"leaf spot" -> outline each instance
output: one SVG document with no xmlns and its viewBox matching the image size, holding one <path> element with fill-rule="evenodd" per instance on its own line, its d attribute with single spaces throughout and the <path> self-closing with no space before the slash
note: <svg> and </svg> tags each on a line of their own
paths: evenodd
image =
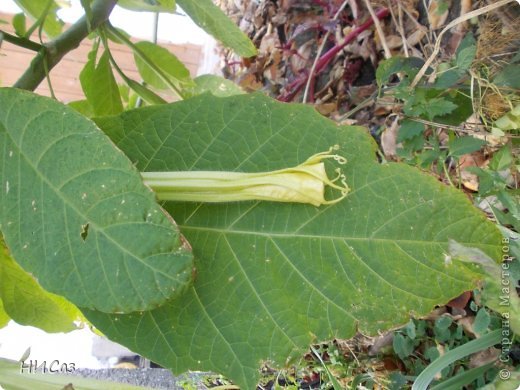
<svg viewBox="0 0 520 390">
<path fill-rule="evenodd" d="M 12 157 L 13 156 L 13 152 L 11 149 L 9 152 L 9 157 Z"/>
<path fill-rule="evenodd" d="M 80 236 L 84 242 L 88 236 L 89 224 L 90 223 L 87 223 L 81 226 L 81 231 Z"/>
<path fill-rule="evenodd" d="M 82 200 L 85 200 L 87 198 L 87 194 L 85 193 L 83 193 L 81 197 Z"/>
<path fill-rule="evenodd" d="M 5 184 L 6 190 L 6 194 L 8 194 L 10 189 L 9 182 L 10 181 L 6 181 L 6 186 Z"/>
</svg>

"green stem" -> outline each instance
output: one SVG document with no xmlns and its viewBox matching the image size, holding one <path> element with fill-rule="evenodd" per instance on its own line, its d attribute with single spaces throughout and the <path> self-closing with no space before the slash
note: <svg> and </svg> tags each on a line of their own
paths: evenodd
<svg viewBox="0 0 520 390">
<path fill-rule="evenodd" d="M 105 25 L 100 27 L 99 35 L 103 41 L 103 45 L 108 54 L 110 63 L 125 82 L 138 96 L 150 104 L 163 104 L 167 103 L 165 100 L 145 86 L 130 78 L 124 73 L 115 60 L 110 50 L 104 29 Z"/>
<path fill-rule="evenodd" d="M 15 45 L 37 52 L 39 52 L 44 49 L 44 46 L 27 38 L 18 37 L 2 30 L 0 30 L 0 34 L 4 40 Z"/>
<path fill-rule="evenodd" d="M 185 97 L 184 93 L 180 90 L 162 70 L 156 66 L 154 62 L 141 50 L 129 39 L 123 34 L 121 34 L 118 30 L 108 23 L 107 22 L 107 26 L 111 33 L 112 33 L 125 44 L 132 49 L 135 54 L 148 65 L 161 80 L 174 92 L 182 99 L 186 98 Z"/>
</svg>

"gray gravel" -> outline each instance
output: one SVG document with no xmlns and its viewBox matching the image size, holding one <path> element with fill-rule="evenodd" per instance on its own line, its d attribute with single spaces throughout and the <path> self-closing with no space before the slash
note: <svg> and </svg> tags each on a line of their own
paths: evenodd
<svg viewBox="0 0 520 390">
<path fill-rule="evenodd" d="M 155 389 L 183 390 L 182 384 L 190 383 L 192 389 L 203 390 L 208 388 L 202 384 L 202 379 L 210 373 L 200 372 L 192 372 L 181 375 L 175 378 L 170 371 L 166 369 L 154 368 L 132 369 L 78 369 L 68 375 L 105 380 L 147 387 Z"/>
</svg>

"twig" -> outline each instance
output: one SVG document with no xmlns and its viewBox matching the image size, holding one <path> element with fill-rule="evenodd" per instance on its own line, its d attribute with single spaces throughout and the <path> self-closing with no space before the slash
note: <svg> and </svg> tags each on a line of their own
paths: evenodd
<svg viewBox="0 0 520 390">
<path fill-rule="evenodd" d="M 0 34 L 3 38 L 3 40 L 13 44 L 33 51 L 38 52 L 44 48 L 43 46 L 29 39 L 25 38 L 18 37 L 14 35 L 8 33 L 2 30 L 0 30 Z"/>
<path fill-rule="evenodd" d="M 370 0 L 364 0 L 366 6 L 369 12 L 374 23 L 375 27 L 380 39 L 385 55 L 385 59 L 389 59 L 392 55 L 390 50 L 387 44 L 385 36 L 378 18 L 375 13 L 371 4 L 370 5 Z"/>
<path fill-rule="evenodd" d="M 367 29 L 373 24 L 373 19 L 370 18 L 347 35 L 342 43 L 338 44 L 327 51 L 319 60 L 315 68 L 315 74 L 319 74 L 340 51 L 360 34 Z M 292 91 L 289 87 L 287 93 L 279 96 L 277 100 L 284 101 L 290 101 L 303 86 L 307 82 L 307 77 L 305 76 L 297 79 L 290 84 Z M 377 19 L 381 19 L 389 15 L 389 10 L 385 8 L 376 12 Z"/>
<path fill-rule="evenodd" d="M 412 82 L 409 88 L 413 88 L 416 86 L 438 54 L 440 50 L 441 41 L 444 34 L 449 30 L 460 23 L 464 22 L 470 19 L 491 11 L 495 9 L 503 6 L 516 0 L 502 0 L 495 3 L 488 5 L 476 10 L 463 15 L 454 20 L 447 25 L 441 32 L 438 36 L 435 43 L 434 49 L 432 53 L 421 68 Z"/>
<path fill-rule="evenodd" d="M 320 56 L 323 51 L 328 39 L 331 34 L 330 29 L 325 35 L 319 48 L 316 54 L 316 57 L 311 68 L 307 81 L 302 101 L 304 103 L 306 103 L 309 90 L 311 85 L 314 81 L 314 75 L 317 64 Z M 349 2 L 351 0 L 345 0 L 337 11 L 331 21 L 336 21 L 341 13 Z"/>
<path fill-rule="evenodd" d="M 82 40 L 88 36 L 89 32 L 87 20 L 85 15 L 68 29 L 53 40 L 43 45 L 44 49 L 34 58 L 29 67 L 14 85 L 17 88 L 29 90 L 34 90 L 46 76 L 45 61 L 47 61 L 47 68 L 49 72 L 70 51 L 78 47 Z M 95 29 L 107 20 L 113 8 L 118 0 L 95 0 L 92 6 L 92 13 L 91 28 Z"/>
</svg>

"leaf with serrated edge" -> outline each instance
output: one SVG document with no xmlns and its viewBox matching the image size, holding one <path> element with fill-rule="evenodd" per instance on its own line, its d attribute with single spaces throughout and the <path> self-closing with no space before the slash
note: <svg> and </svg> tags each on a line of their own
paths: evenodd
<svg viewBox="0 0 520 390">
<path fill-rule="evenodd" d="M 349 160 L 342 168 L 352 191 L 341 203 L 317 208 L 309 205 L 262 202 L 243 202 L 220 204 L 167 203 L 166 208 L 174 216 L 195 250 L 197 273 L 195 285 L 187 294 L 155 310 L 139 314 L 109 316 L 91 311 L 83 312 L 108 337 L 176 372 L 192 369 L 217 371 L 229 377 L 245 389 L 255 388 L 261 360 L 268 360 L 283 366 L 288 356 L 298 356 L 315 340 L 352 337 L 357 330 L 371 334 L 407 322 L 410 312 L 421 316 L 474 286 L 482 275 L 475 269 L 460 263 L 446 264 L 444 255 L 450 236 L 477 247 L 498 258 L 501 237 L 496 228 L 460 193 L 411 167 L 397 163 L 381 165 L 375 161 L 375 146 L 365 129 L 357 127 L 339 127 L 307 106 L 282 104 L 258 94 L 221 98 L 205 95 L 174 104 L 129 111 L 117 117 L 99 119 L 98 124 L 137 165 L 141 171 L 174 170 L 221 170 L 251 172 L 273 170 L 297 165 L 313 154 L 339 144 L 338 152 Z"/>
<path fill-rule="evenodd" d="M 139 173 L 132 164 L 94 124 L 70 108 L 53 100 L 15 89 L 0 89 L 0 226 L 12 256 L 26 271 L 31 273 L 46 290 L 66 297 L 77 306 L 93 308 L 107 312 L 129 312 L 154 307 L 181 293 L 191 282 L 192 256 L 173 221 L 157 204 L 153 193 L 143 185 Z"/>
</svg>

